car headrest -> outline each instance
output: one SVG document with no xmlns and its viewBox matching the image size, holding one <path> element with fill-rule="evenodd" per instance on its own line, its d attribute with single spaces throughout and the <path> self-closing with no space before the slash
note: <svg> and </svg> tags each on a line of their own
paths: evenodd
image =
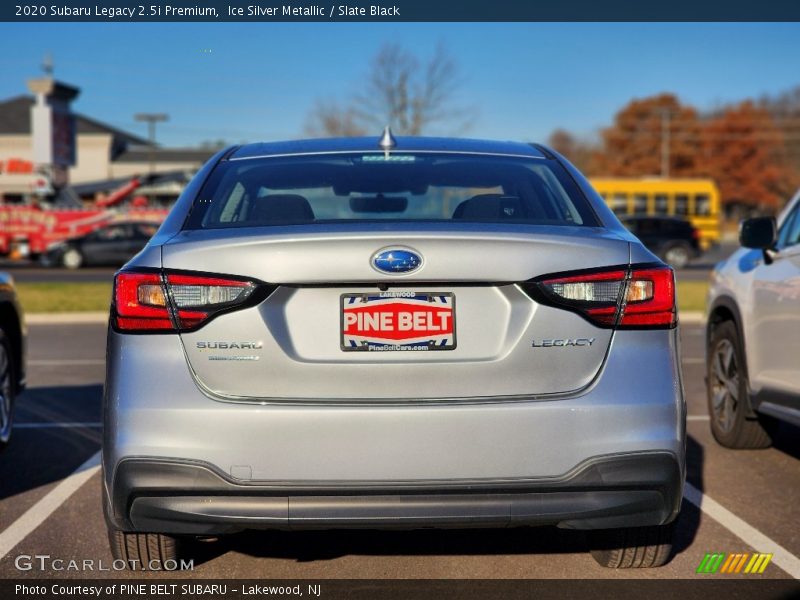
<svg viewBox="0 0 800 600">
<path fill-rule="evenodd" d="M 251 210 L 249 221 L 256 223 L 299 223 L 313 221 L 315 217 L 312 209 L 306 197 L 294 194 L 273 194 L 257 198 Z"/>
<path fill-rule="evenodd" d="M 496 194 L 481 194 L 473 197 L 461 203 L 456 209 L 453 215 L 454 219 L 461 219 L 520 220 L 525 219 L 527 215 L 523 204 L 519 197 Z"/>
</svg>

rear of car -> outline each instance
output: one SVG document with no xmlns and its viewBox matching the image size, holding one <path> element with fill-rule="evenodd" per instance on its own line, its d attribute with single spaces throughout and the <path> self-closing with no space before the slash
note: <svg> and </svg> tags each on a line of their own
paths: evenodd
<svg viewBox="0 0 800 600">
<path fill-rule="evenodd" d="M 622 227 L 580 174 L 561 158 L 541 147 L 455 140 L 368 138 L 243 146 L 219 153 L 200 171 L 148 247 L 117 274 L 109 335 L 103 454 L 105 506 L 114 556 L 162 561 L 176 555 L 179 536 L 219 535 L 249 528 L 423 527 L 545 525 L 592 530 L 596 559 L 610 566 L 653 566 L 668 560 L 671 525 L 679 510 L 684 476 L 685 413 L 679 364 L 673 273 Z"/>
</svg>

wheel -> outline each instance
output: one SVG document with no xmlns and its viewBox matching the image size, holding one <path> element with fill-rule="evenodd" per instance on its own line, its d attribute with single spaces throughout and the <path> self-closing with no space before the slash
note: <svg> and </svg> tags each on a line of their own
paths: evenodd
<svg viewBox="0 0 800 600">
<path fill-rule="evenodd" d="M 688 263 L 691 257 L 690 250 L 684 245 L 679 244 L 668 247 L 664 254 L 664 259 L 669 265 L 679 269 L 685 267 Z"/>
<path fill-rule="evenodd" d="M 0 331 L 0 451 L 8 444 L 11 434 L 12 429 L 15 394 L 14 365 L 13 355 L 11 345 L 9 340 L 1 328 Z"/>
<path fill-rule="evenodd" d="M 165 534 L 153 533 L 132 533 L 120 531 L 108 523 L 108 536 L 112 554 L 115 561 L 124 561 L 129 570 L 177 570 L 179 566 L 180 554 L 180 539 Z"/>
<path fill-rule="evenodd" d="M 667 563 L 671 557 L 674 522 L 667 525 L 590 531 L 589 536 L 592 557 L 601 565 L 610 568 L 643 568 L 660 567 Z"/>
<path fill-rule="evenodd" d="M 716 326 L 710 338 L 707 355 L 707 393 L 711 430 L 716 441 L 727 448 L 747 449 L 764 448 L 771 445 L 770 436 L 757 417 L 753 417 L 748 398 L 749 389 L 742 346 L 735 326 L 732 321 L 724 321 Z"/>
<path fill-rule="evenodd" d="M 64 267 L 71 269 L 77 269 L 81 267 L 84 261 L 84 258 L 81 252 L 75 248 L 68 248 L 62 256 L 61 261 Z"/>
</svg>

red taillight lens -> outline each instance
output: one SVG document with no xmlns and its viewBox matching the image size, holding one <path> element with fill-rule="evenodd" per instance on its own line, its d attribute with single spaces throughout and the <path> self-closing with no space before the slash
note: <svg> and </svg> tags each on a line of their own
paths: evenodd
<svg viewBox="0 0 800 600">
<path fill-rule="evenodd" d="M 166 295 L 160 274 L 156 273 L 132 273 L 120 272 L 115 276 L 114 292 L 115 324 L 118 329 L 128 331 L 159 330 L 170 330 L 174 329 L 167 305 Z"/>
<path fill-rule="evenodd" d="M 154 272 L 143 273 L 131 272 L 119 272 L 115 279 L 115 325 L 120 330 L 132 332 L 163 331 L 181 331 L 196 328 L 216 314 L 242 306 L 250 299 L 257 286 L 254 282 L 218 277 L 168 273 L 164 275 Z"/>
<path fill-rule="evenodd" d="M 619 323 L 620 327 L 673 327 L 676 323 L 677 314 L 675 308 L 675 286 L 673 270 L 667 266 L 648 269 L 632 269 L 631 278 L 628 284 L 627 296 L 622 317 Z"/>
<path fill-rule="evenodd" d="M 616 324 L 619 328 L 649 328 L 672 327 L 676 322 L 674 276 L 670 267 L 633 267 L 628 271 L 620 268 L 562 276 L 550 279 L 546 278 L 535 283 L 538 293 L 536 299 L 547 304 L 568 308 L 582 315 L 594 324 L 604 327 L 611 327 Z M 533 292 L 529 284 L 523 288 Z"/>
</svg>

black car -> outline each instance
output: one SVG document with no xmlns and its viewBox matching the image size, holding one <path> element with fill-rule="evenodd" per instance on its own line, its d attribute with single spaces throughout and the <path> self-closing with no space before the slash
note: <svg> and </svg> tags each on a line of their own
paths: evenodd
<svg viewBox="0 0 800 600">
<path fill-rule="evenodd" d="M 22 310 L 16 294 L 13 279 L 7 273 L 0 273 L 0 451 L 8 444 L 11 434 L 15 400 L 16 396 L 21 392 L 25 384 L 25 345 L 26 333 Z"/>
<path fill-rule="evenodd" d="M 127 222 L 108 225 L 83 236 L 71 239 L 51 247 L 42 257 L 43 264 L 50 266 L 63 266 L 70 269 L 75 269 L 88 265 L 122 265 L 144 248 L 150 238 L 158 228 L 158 224 L 151 222 Z"/>
<path fill-rule="evenodd" d="M 633 234 L 637 236 L 646 247 L 666 262 L 676 268 L 682 268 L 692 259 L 698 257 L 701 253 L 699 242 L 700 237 L 699 232 L 691 223 L 683 219 L 668 217 L 630 216 L 632 217 L 621 217 L 621 221 Z"/>
</svg>

